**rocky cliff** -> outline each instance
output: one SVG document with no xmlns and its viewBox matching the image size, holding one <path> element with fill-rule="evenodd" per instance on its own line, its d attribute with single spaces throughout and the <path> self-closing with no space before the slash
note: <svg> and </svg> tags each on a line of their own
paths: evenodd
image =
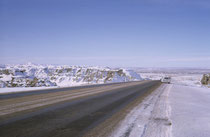
<svg viewBox="0 0 210 137">
<path fill-rule="evenodd" d="M 201 83 L 204 85 L 210 85 L 210 74 L 204 74 L 201 80 Z"/>
<path fill-rule="evenodd" d="M 0 87 L 31 87 L 54 86 L 70 86 L 86 84 L 112 83 L 113 82 L 122 82 L 133 81 L 142 80 L 142 79 L 139 74 L 138 74 L 131 70 L 120 69 L 116 69 L 97 67 L 92 67 L 70 66 L 62 66 L 42 65 L 27 64 L 23 65 L 4 65 L 0 66 Z"/>
</svg>

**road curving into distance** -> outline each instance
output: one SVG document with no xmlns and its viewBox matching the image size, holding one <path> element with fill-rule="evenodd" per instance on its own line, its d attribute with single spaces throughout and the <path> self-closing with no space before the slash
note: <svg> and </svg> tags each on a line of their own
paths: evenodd
<svg viewBox="0 0 210 137">
<path fill-rule="evenodd" d="M 91 136 L 99 136 L 98 133 L 91 132 L 101 125 L 108 126 L 104 124 L 107 120 L 111 119 L 118 114 L 130 104 L 135 101 L 140 99 L 151 92 L 161 84 L 160 81 L 141 81 L 139 82 L 130 82 L 124 83 L 108 84 L 93 86 L 86 86 L 75 88 L 70 88 L 52 89 L 26 92 L 0 95 L 0 137 L 68 137 L 87 136 L 91 134 Z M 105 132 L 106 128 L 102 127 L 100 130 Z M 113 122 L 116 120 L 112 120 Z"/>
</svg>

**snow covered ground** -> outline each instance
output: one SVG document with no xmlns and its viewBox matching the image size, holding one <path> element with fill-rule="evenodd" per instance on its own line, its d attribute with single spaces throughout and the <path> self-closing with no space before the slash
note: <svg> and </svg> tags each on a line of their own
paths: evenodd
<svg viewBox="0 0 210 137">
<path fill-rule="evenodd" d="M 0 88 L 0 94 L 8 93 L 21 92 L 25 92 L 35 90 L 46 89 L 55 88 L 59 88 L 56 86 L 52 86 L 54 87 L 23 87 L 9 88 Z"/>
<path fill-rule="evenodd" d="M 143 137 L 210 137 L 210 92 L 210 88 L 203 87 L 187 86 L 176 84 L 163 84 L 154 92 L 151 95 L 144 99 L 144 101 L 131 111 L 124 120 L 122 120 L 117 129 L 112 133 L 112 137 L 138 137 L 136 136 Z"/>
<path fill-rule="evenodd" d="M 146 79 L 159 80 L 163 77 L 166 76 L 170 76 L 171 78 L 171 83 L 176 84 L 188 86 L 195 86 L 199 87 L 202 86 L 201 83 L 201 81 L 203 74 L 190 74 L 186 73 L 182 74 L 176 73 L 178 74 L 172 73 L 138 73 L 140 74 L 142 78 Z"/>
<path fill-rule="evenodd" d="M 158 89 L 149 96 L 145 98 L 143 102 L 133 109 L 119 125 L 117 129 L 113 132 L 111 136 L 114 137 L 171 137 L 171 126 L 170 113 L 171 109 L 168 100 L 169 93 L 172 85 L 161 85 Z"/>
<path fill-rule="evenodd" d="M 203 74 L 209 74 L 210 72 L 210 68 L 133 68 L 134 71 L 141 75 L 142 78 L 146 79 L 159 80 L 164 77 L 166 76 L 170 76 L 172 79 L 171 83 L 176 84 L 188 86 L 192 86 L 201 87 L 201 80 L 203 76 Z"/>
<path fill-rule="evenodd" d="M 169 96 L 169 102 L 172 109 L 171 110 L 171 115 L 170 119 L 172 120 L 172 133 L 173 137 L 210 137 L 210 88 L 196 87 L 187 86 L 179 85 L 174 84 L 171 89 Z"/>
</svg>

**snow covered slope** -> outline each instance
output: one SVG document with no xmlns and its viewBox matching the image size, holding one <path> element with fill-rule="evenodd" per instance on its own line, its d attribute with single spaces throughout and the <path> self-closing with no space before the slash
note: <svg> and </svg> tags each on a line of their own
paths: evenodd
<svg viewBox="0 0 210 137">
<path fill-rule="evenodd" d="M 92 67 L 70 66 L 64 66 L 42 65 L 37 65 L 29 63 L 30 64 L 20 65 L 4 65 L 0 66 L 0 87 L 34 87 L 57 86 L 72 86 L 86 84 L 93 84 L 119 82 L 137 81 L 142 79 L 139 74 L 138 74 L 131 70 L 120 69 L 116 69 L 97 67 Z"/>
</svg>

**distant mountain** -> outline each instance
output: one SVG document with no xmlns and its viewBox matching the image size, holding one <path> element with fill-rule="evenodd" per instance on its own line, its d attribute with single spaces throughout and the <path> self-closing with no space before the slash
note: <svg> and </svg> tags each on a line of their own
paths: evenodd
<svg viewBox="0 0 210 137">
<path fill-rule="evenodd" d="M 116 69 L 97 67 L 92 67 L 70 66 L 64 66 L 42 65 L 37 65 L 30 63 L 22 65 L 1 65 L 0 68 L 0 87 L 31 87 L 54 86 L 72 86 L 86 84 L 100 84 L 105 83 L 120 82 L 137 81 L 142 80 L 142 79 L 139 74 L 131 70 L 120 69 Z"/>
</svg>

